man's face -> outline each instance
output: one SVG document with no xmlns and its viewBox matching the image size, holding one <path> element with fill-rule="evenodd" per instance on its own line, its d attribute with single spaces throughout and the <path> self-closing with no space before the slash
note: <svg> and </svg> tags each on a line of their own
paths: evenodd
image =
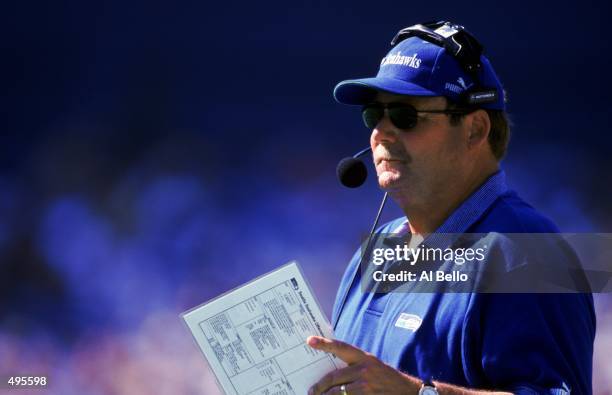
<svg viewBox="0 0 612 395">
<path fill-rule="evenodd" d="M 380 187 L 410 204 L 420 205 L 428 201 L 436 201 L 451 188 L 461 182 L 463 164 L 466 156 L 465 131 L 462 123 L 451 127 L 449 114 L 419 113 L 417 125 L 411 129 L 398 129 L 390 120 L 386 110 L 385 115 L 378 123 L 372 132 L 370 140 Z M 425 97 L 403 96 L 379 93 L 376 98 L 377 103 L 409 103 L 418 110 L 443 110 L 448 105 L 444 97 Z"/>
</svg>

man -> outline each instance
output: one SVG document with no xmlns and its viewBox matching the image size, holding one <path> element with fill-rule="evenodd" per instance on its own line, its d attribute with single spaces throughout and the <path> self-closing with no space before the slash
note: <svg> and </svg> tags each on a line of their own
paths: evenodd
<svg viewBox="0 0 612 395">
<path fill-rule="evenodd" d="M 328 374 L 310 389 L 309 394 L 480 394 L 484 393 L 545 394 L 591 394 L 591 376 L 595 318 L 591 294 L 411 293 L 384 293 L 364 292 L 360 286 L 359 250 L 349 265 L 339 288 L 333 315 L 338 340 L 310 337 L 307 342 L 313 348 L 336 354 L 348 364 L 346 368 Z M 556 226 L 507 188 L 499 164 L 507 147 L 509 131 L 503 88 L 494 70 L 474 39 L 460 27 L 446 22 L 404 29 L 396 38 L 396 44 L 382 61 L 377 77 L 340 82 L 333 94 L 340 103 L 363 105 L 363 119 L 372 131 L 370 141 L 379 184 L 407 215 L 384 226 L 376 234 L 397 232 L 409 236 L 411 246 L 441 233 L 557 233 Z M 464 52 L 454 50 L 449 38 L 460 44 Z"/>
</svg>

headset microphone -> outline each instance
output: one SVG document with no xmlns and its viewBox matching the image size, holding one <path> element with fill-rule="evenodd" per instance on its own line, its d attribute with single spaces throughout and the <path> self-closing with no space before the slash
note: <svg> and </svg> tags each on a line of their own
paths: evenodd
<svg viewBox="0 0 612 395">
<path fill-rule="evenodd" d="M 349 188 L 356 188 L 362 185 L 365 181 L 367 177 L 367 169 L 360 157 L 371 151 L 370 146 L 360 151 L 351 157 L 347 157 L 341 160 L 338 165 L 336 171 L 339 181 L 345 186 Z"/>
<path fill-rule="evenodd" d="M 371 151 L 370 146 L 360 151 L 351 157 L 347 157 L 340 161 L 337 167 L 337 175 L 341 183 L 345 186 L 351 188 L 356 188 L 362 185 L 365 181 L 367 177 L 367 169 L 360 157 Z M 388 193 L 385 193 L 367 240 L 365 244 L 365 248 L 362 253 L 359 264 L 354 270 L 350 284 L 346 290 L 340 303 L 337 316 L 333 323 L 333 329 L 335 330 L 345 305 L 348 294 L 354 282 L 357 275 L 369 254 L 370 245 L 384 207 L 387 200 Z"/>
</svg>

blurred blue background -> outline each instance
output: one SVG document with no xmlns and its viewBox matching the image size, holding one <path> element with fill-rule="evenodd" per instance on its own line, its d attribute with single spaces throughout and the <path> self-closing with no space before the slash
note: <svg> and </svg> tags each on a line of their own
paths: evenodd
<svg viewBox="0 0 612 395">
<path fill-rule="evenodd" d="M 373 75 L 395 32 L 404 26 L 435 19 L 448 19 L 464 25 L 482 41 L 509 94 L 509 110 L 515 125 L 505 166 L 511 186 L 568 232 L 612 232 L 609 73 L 612 63 L 604 3 L 484 2 L 374 2 L 354 1 L 266 2 L 17 2 L 5 6 L 2 41 L 2 133 L 0 143 L 0 374 L 48 372 L 52 380 L 51 394 L 218 394 L 213 378 L 178 314 L 292 259 L 299 260 L 328 316 L 343 269 L 374 217 L 381 195 L 372 176 L 360 190 L 344 190 L 334 178 L 337 160 L 367 146 L 369 133 L 362 125 L 357 109 L 336 104 L 330 95 L 335 84 L 343 79 Z M 612 349 L 612 297 L 600 294 L 597 298 L 598 328 L 594 366 L 595 394 L 612 394 L 612 363 L 604 351 Z M 387 219 L 400 214 L 393 206 L 384 212 Z"/>
</svg>

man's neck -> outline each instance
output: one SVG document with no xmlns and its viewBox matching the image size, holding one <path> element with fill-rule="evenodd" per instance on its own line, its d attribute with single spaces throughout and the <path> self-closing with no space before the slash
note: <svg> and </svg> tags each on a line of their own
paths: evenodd
<svg viewBox="0 0 612 395">
<path fill-rule="evenodd" d="M 410 204 L 410 202 L 404 203 L 399 199 L 400 206 L 409 220 L 409 226 L 412 234 L 426 236 L 432 233 L 441 226 L 448 217 L 493 174 L 500 169 L 496 166 L 487 169 L 469 177 L 470 182 L 464 182 L 459 186 L 447 190 L 432 197 L 422 204 Z"/>
</svg>

